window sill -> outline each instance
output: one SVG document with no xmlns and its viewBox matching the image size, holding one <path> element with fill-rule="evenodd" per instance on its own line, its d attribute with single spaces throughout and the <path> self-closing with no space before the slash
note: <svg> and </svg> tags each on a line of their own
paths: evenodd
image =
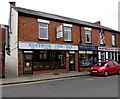
<svg viewBox="0 0 120 99">
<path fill-rule="evenodd" d="M 38 38 L 38 40 L 43 41 L 51 41 L 48 39 L 42 39 Z"/>
<path fill-rule="evenodd" d="M 117 45 L 112 45 L 112 47 L 117 47 Z"/>
<path fill-rule="evenodd" d="M 65 41 L 63 42 L 69 43 L 73 43 L 73 41 Z"/>
<path fill-rule="evenodd" d="M 100 44 L 101 46 L 105 46 L 105 44 Z"/>
<path fill-rule="evenodd" d="M 93 44 L 90 42 L 85 42 L 85 44 Z"/>
</svg>

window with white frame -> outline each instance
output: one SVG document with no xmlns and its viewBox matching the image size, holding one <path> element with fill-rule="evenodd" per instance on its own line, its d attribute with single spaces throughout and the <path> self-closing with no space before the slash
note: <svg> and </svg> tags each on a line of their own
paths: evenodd
<svg viewBox="0 0 120 99">
<path fill-rule="evenodd" d="M 38 19 L 39 25 L 39 39 L 43 39 L 48 40 L 48 27 L 49 21 L 40 19 Z"/>
<path fill-rule="evenodd" d="M 64 41 L 72 41 L 72 32 L 71 34 L 72 25 L 70 24 L 63 24 L 64 26 Z"/>
<path fill-rule="evenodd" d="M 91 28 L 85 28 L 85 38 L 86 42 L 85 40 L 86 43 L 91 43 Z"/>
<path fill-rule="evenodd" d="M 114 34 L 112 34 L 112 45 L 115 46 L 116 44 L 116 35 Z"/>
</svg>

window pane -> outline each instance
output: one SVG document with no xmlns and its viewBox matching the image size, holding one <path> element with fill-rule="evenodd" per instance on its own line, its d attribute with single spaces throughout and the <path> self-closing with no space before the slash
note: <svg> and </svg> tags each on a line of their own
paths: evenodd
<svg viewBox="0 0 120 99">
<path fill-rule="evenodd" d="M 40 39 L 48 39 L 48 24 L 45 24 L 41 23 L 40 22 L 39 27 L 40 31 L 39 29 L 40 35 Z"/>
<path fill-rule="evenodd" d="M 47 35 L 47 29 L 43 28 L 40 28 L 40 38 L 48 38 Z"/>
<path fill-rule="evenodd" d="M 86 41 L 89 42 L 90 42 L 90 38 L 88 34 L 86 36 Z"/>
<path fill-rule="evenodd" d="M 71 31 L 71 29 L 72 28 L 68 27 L 63 28 L 66 30 L 64 31 Z"/>
<path fill-rule="evenodd" d="M 69 27 L 64 27 L 64 40 L 67 41 L 71 41 L 71 28 Z"/>
<path fill-rule="evenodd" d="M 115 42 L 115 35 L 112 35 L 112 45 L 116 46 L 115 45 L 116 43 Z"/>
<path fill-rule="evenodd" d="M 91 35 L 90 30 L 85 30 L 86 36 L 86 41 L 87 43 L 91 43 Z"/>
<path fill-rule="evenodd" d="M 68 40 L 71 41 L 71 32 L 68 32 Z"/>
<path fill-rule="evenodd" d="M 46 24 L 40 23 L 40 27 L 46 27 L 46 29 L 48 24 Z"/>
<path fill-rule="evenodd" d="M 65 40 L 68 40 L 68 32 L 66 31 L 65 30 L 64 35 Z"/>
</svg>

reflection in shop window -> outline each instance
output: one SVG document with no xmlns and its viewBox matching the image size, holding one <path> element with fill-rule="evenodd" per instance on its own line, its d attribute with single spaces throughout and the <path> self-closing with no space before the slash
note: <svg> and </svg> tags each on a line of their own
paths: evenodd
<svg viewBox="0 0 120 99">
<path fill-rule="evenodd" d="M 90 67 L 97 63 L 97 53 L 91 53 L 91 54 L 86 51 L 79 51 L 79 67 Z M 82 52 L 82 53 L 81 54 L 81 52 Z M 84 53 L 83 54 L 83 52 L 84 52 Z"/>
<path fill-rule="evenodd" d="M 41 70 L 44 69 L 42 70 L 47 69 L 65 69 L 66 67 L 66 56 L 65 51 L 34 51 L 34 61 L 33 59 L 34 66 L 34 70 Z"/>
<path fill-rule="evenodd" d="M 101 52 L 101 61 L 105 61 L 105 52 Z"/>
<path fill-rule="evenodd" d="M 108 52 L 108 60 L 112 60 L 112 52 Z"/>
</svg>

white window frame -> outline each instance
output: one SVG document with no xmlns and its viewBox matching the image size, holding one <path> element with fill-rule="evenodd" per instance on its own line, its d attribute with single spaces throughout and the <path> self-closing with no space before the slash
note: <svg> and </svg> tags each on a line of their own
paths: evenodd
<svg viewBox="0 0 120 99">
<path fill-rule="evenodd" d="M 91 39 L 91 28 L 89 28 L 85 27 L 85 38 L 85 42 L 87 43 L 91 43 L 92 42 Z M 87 41 L 87 34 L 88 36 L 90 41 Z M 86 31 L 90 31 L 88 32 L 86 32 Z"/>
<path fill-rule="evenodd" d="M 116 35 L 114 34 L 112 34 L 112 46 L 116 46 Z"/>
<path fill-rule="evenodd" d="M 72 41 L 72 24 L 64 24 L 66 23 L 63 24 L 64 28 L 64 41 Z M 66 39 L 65 36 L 65 32 L 69 32 L 68 37 L 70 39 Z M 70 28 L 70 30 L 65 30 L 65 27 Z"/>
<path fill-rule="evenodd" d="M 50 22 L 51 21 L 40 19 L 38 19 L 39 25 L 39 39 L 41 39 L 48 40 L 48 26 Z M 46 38 L 40 37 L 40 32 L 41 34 L 40 29 L 40 28 L 43 29 L 41 28 L 46 29 L 47 29 Z M 47 24 L 47 27 L 41 27 L 40 24 Z"/>
</svg>

